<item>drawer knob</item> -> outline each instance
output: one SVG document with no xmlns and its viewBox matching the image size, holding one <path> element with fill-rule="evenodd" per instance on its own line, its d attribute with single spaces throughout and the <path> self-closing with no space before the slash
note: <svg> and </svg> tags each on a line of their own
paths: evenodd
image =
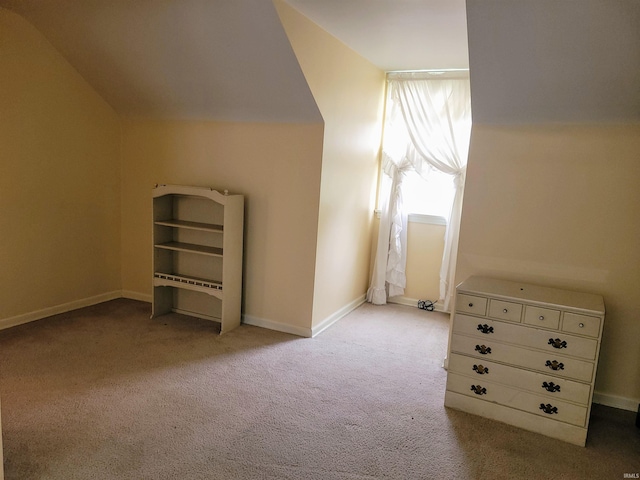
<svg viewBox="0 0 640 480">
<path fill-rule="evenodd" d="M 540 317 L 539 315 L 539 320 L 542 321 L 546 318 L 542 315 Z"/>
<path fill-rule="evenodd" d="M 552 382 L 546 383 L 548 382 L 543 382 L 542 387 L 543 388 L 549 392 L 553 393 L 556 392 L 560 392 L 561 387 L 559 386 L 561 385 L 557 385 Z"/>
<path fill-rule="evenodd" d="M 484 334 L 489 334 L 494 332 L 494 331 L 493 327 L 489 326 L 486 324 L 478 324 L 477 329 L 479 331 Z"/>
<path fill-rule="evenodd" d="M 549 345 L 552 345 L 552 347 L 558 349 L 567 348 L 567 342 L 557 338 L 556 339 L 550 338 L 548 342 Z"/>
<path fill-rule="evenodd" d="M 475 348 L 476 351 L 483 355 L 490 354 L 491 354 L 491 348 L 484 345 L 476 345 Z"/>
<path fill-rule="evenodd" d="M 545 364 L 545 366 L 546 366 L 555 371 L 560 370 L 564 370 L 564 364 L 555 360 L 553 361 L 547 360 Z"/>
<path fill-rule="evenodd" d="M 504 310 L 503 308 L 503 313 L 507 313 L 508 311 L 509 310 L 505 308 Z"/>
<path fill-rule="evenodd" d="M 544 413 L 549 414 L 556 414 L 559 412 L 558 411 L 557 407 L 555 407 L 549 404 L 540 404 L 540 409 L 543 410 Z"/>
<path fill-rule="evenodd" d="M 584 323 L 580 323 L 578 324 L 579 328 L 584 328 Z"/>
<path fill-rule="evenodd" d="M 473 365 L 473 370 L 477 372 L 476 373 L 481 375 L 484 374 L 488 374 L 489 372 L 489 371 L 488 367 L 484 367 L 484 366 L 480 364 L 478 365 Z"/>
<path fill-rule="evenodd" d="M 481 385 L 471 385 L 471 389 L 475 394 L 480 395 L 486 394 L 487 392 L 486 388 L 481 387 Z"/>
<path fill-rule="evenodd" d="M 474 305 L 473 303 L 469 303 L 468 305 L 471 309 Z"/>
</svg>

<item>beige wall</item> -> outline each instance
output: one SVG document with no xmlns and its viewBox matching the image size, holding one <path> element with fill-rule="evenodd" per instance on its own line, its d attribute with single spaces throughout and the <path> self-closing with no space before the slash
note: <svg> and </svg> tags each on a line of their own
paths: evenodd
<svg viewBox="0 0 640 480">
<path fill-rule="evenodd" d="M 306 65 L 326 65 L 310 74 L 329 122 L 327 128 L 320 124 L 268 124 L 154 121 L 128 118 L 120 119 L 39 34 L 19 16 L 2 10 L 3 62 L 2 108 L 10 114 L 1 118 L 3 158 L 16 159 L 4 166 L 2 201 L 14 207 L 2 219 L 4 230 L 16 233 L 3 239 L 4 277 L 12 300 L 5 305 L 0 319 L 108 292 L 148 300 L 151 292 L 151 187 L 156 183 L 181 183 L 226 188 L 246 195 L 246 260 L 243 314 L 253 320 L 307 335 L 315 321 L 331 315 L 363 294 L 368 280 L 373 189 L 376 177 L 383 74 L 314 25 L 312 35 L 306 36 Z M 39 291 L 36 302 L 31 291 L 14 280 L 20 277 Z M 337 79 L 348 80 L 337 88 Z"/>
<path fill-rule="evenodd" d="M 123 120 L 122 165 L 122 250 L 123 289 L 128 296 L 149 296 L 151 292 L 151 190 L 156 183 L 207 186 L 245 195 L 245 265 L 243 314 L 255 320 L 294 326 L 293 332 L 303 334 L 310 331 L 314 272 L 322 138 L 322 125 L 305 125 L 129 120 Z"/>
<path fill-rule="evenodd" d="M 388 298 L 388 302 L 416 306 L 419 300 L 429 300 L 435 303 L 439 297 L 439 278 L 444 245 L 445 226 L 409 220 L 407 231 L 407 263 L 405 271 L 406 277 L 405 295 Z M 371 266 L 372 271 L 378 237 L 379 219 L 374 220 Z"/>
<path fill-rule="evenodd" d="M 407 254 L 405 298 L 413 300 L 429 300 L 435 303 L 439 297 L 439 278 L 444 245 L 445 226 L 413 222 L 409 222 L 407 232 Z"/>
<path fill-rule="evenodd" d="M 457 283 L 472 274 L 485 274 L 600 294 L 604 296 L 607 313 L 595 392 L 608 396 L 607 403 L 615 403 L 621 397 L 622 404 L 634 408 L 640 400 L 640 307 L 637 300 L 640 275 L 640 130 L 639 125 L 597 126 L 547 126 L 495 127 L 474 125 L 467 174 L 456 278 Z"/>
<path fill-rule="evenodd" d="M 120 290 L 120 194 L 118 166 L 120 138 L 120 127 L 117 115 L 43 37 L 39 32 L 18 15 L 0 8 L 0 203 L 2 210 L 0 217 L 0 289 L 1 293 L 0 321 L 115 291 Z"/>
<path fill-rule="evenodd" d="M 323 149 L 316 264 L 313 307 L 313 326 L 316 327 L 329 320 L 338 312 L 361 301 L 368 287 L 373 215 L 378 164 L 378 155 L 381 133 L 384 86 L 385 77 L 384 73 L 282 1 L 276 0 L 275 4 L 293 48 L 325 122 Z"/>
</svg>

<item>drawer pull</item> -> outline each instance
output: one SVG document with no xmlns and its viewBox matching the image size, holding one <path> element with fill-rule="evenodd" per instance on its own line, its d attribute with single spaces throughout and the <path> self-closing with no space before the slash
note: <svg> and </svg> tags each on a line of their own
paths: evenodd
<svg viewBox="0 0 640 480">
<path fill-rule="evenodd" d="M 504 308 L 506 309 L 503 309 L 503 313 L 506 313 L 504 314 L 508 313 L 508 309 Z"/>
<path fill-rule="evenodd" d="M 541 315 L 540 317 L 539 315 L 539 320 L 542 321 L 546 318 L 545 317 Z"/>
<path fill-rule="evenodd" d="M 468 305 L 471 309 L 474 305 L 473 303 L 469 303 Z"/>
<path fill-rule="evenodd" d="M 584 326 L 584 323 L 580 323 L 578 324 L 579 328 L 584 328 L 585 324 Z"/>
<path fill-rule="evenodd" d="M 481 385 L 471 385 L 471 389 L 474 393 L 478 395 L 482 395 L 487 393 L 486 388 L 481 387 Z"/>
<path fill-rule="evenodd" d="M 484 334 L 489 334 L 494 332 L 494 331 L 493 327 L 489 326 L 486 324 L 478 324 L 477 329 L 479 331 Z"/>
<path fill-rule="evenodd" d="M 491 348 L 484 345 L 476 345 L 475 348 L 476 351 L 483 355 L 490 354 L 491 354 Z"/>
<path fill-rule="evenodd" d="M 543 382 L 542 387 L 543 388 L 549 392 L 553 393 L 556 392 L 560 392 L 561 387 L 559 386 L 561 385 L 557 385 L 552 382 L 546 383 L 548 382 Z"/>
<path fill-rule="evenodd" d="M 489 372 L 489 371 L 488 367 L 484 367 L 484 366 L 480 364 L 481 365 L 473 365 L 473 370 L 477 372 L 476 373 L 481 375 L 484 374 L 488 374 Z"/>
<path fill-rule="evenodd" d="M 557 407 L 555 407 L 549 404 L 540 404 L 540 405 L 539 409 L 543 410 L 545 414 L 556 414 L 559 412 L 558 411 Z"/>
<path fill-rule="evenodd" d="M 564 370 L 564 364 L 556 360 L 552 361 L 547 360 L 545 364 L 545 366 L 546 366 L 555 371 L 560 370 Z"/>
<path fill-rule="evenodd" d="M 548 342 L 549 345 L 552 345 L 552 347 L 558 349 L 567 348 L 567 342 L 557 338 L 556 339 L 550 338 Z"/>
</svg>

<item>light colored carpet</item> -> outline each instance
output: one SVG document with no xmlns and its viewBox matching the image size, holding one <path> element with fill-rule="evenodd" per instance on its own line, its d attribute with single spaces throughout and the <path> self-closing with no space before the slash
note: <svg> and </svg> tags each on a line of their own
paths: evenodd
<svg viewBox="0 0 640 480">
<path fill-rule="evenodd" d="M 150 306 L 145 303 L 122 299 L 71 312 L 0 332 L 0 385 L 6 479 L 321 479 L 622 479 L 625 473 L 640 473 L 640 431 L 634 427 L 635 413 L 595 406 L 587 446 L 582 448 L 443 407 L 446 373 L 440 366 L 446 350 L 449 316 L 396 305 L 380 307 L 365 304 L 313 340 L 244 325 L 220 338 L 213 323 L 178 315 L 149 320 Z"/>
</svg>

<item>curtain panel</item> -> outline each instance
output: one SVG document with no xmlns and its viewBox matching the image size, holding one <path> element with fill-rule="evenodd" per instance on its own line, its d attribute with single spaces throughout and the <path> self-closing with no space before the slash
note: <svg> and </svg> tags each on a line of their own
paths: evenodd
<svg viewBox="0 0 640 480">
<path fill-rule="evenodd" d="M 388 79 L 388 92 L 383 143 L 383 173 L 381 181 L 381 206 L 380 229 L 371 285 L 367 293 L 367 301 L 376 304 L 385 304 L 388 297 L 402 295 L 405 287 L 407 212 L 403 212 L 401 187 L 404 174 L 412 169 L 425 178 L 432 169 L 454 176 L 455 194 L 445 233 L 445 243 L 440 274 L 440 297 L 444 310 L 448 311 L 454 288 L 457 246 L 471 127 L 470 87 L 468 78 L 434 78 L 426 74 L 391 74 Z"/>
</svg>

